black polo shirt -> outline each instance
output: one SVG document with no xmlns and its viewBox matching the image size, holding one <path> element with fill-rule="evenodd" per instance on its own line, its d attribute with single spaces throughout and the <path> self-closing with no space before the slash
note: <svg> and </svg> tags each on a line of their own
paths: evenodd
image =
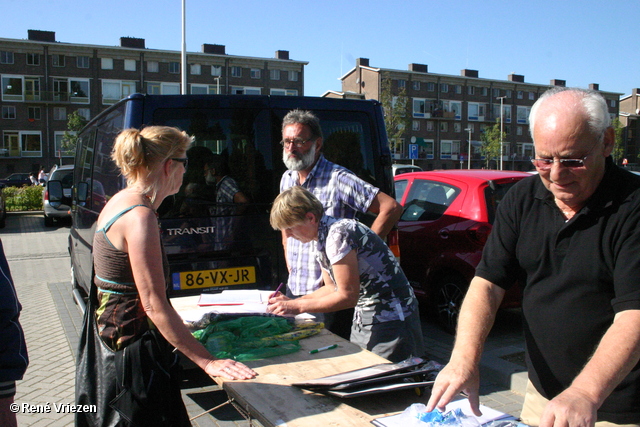
<svg viewBox="0 0 640 427">
<path fill-rule="evenodd" d="M 568 387 L 587 362 L 617 313 L 629 309 L 640 309 L 640 177 L 618 167 L 608 158 L 604 178 L 583 209 L 567 222 L 554 202 L 553 194 L 545 188 L 538 175 L 522 180 L 507 193 L 499 205 L 495 223 L 476 271 L 477 275 L 506 289 L 518 278 L 525 284 L 523 294 L 524 329 L 530 378 L 538 391 L 550 400 Z M 639 363 L 606 400 L 598 412 L 598 419 L 619 423 L 640 423 L 640 365 Z"/>
</svg>

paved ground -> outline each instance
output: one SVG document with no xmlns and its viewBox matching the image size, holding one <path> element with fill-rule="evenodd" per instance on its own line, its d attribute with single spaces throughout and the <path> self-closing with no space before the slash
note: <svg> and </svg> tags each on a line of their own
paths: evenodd
<svg viewBox="0 0 640 427">
<path fill-rule="evenodd" d="M 81 325 L 81 315 L 71 296 L 70 287 L 69 259 L 67 249 L 68 225 L 44 228 L 42 215 L 14 215 L 8 217 L 6 227 L 0 233 L 22 307 L 21 322 L 25 332 L 30 359 L 30 365 L 23 380 L 18 382 L 16 402 L 21 405 L 37 405 L 39 412 L 19 412 L 18 419 L 19 426 L 73 426 L 73 415 L 55 411 L 54 404 L 74 404 L 75 350 Z M 488 341 L 483 363 L 482 404 L 518 416 L 521 408 L 524 376 L 522 366 L 506 360 L 517 360 L 522 350 L 522 337 L 520 331 L 518 313 L 505 313 L 496 325 Z M 225 402 L 227 396 L 210 380 L 196 370 L 189 370 L 183 386 L 183 396 L 190 414 L 194 417 Z M 193 420 L 193 426 L 242 427 L 250 425 L 231 406 L 226 405 Z M 453 338 L 425 321 L 423 327 L 429 356 L 442 363 L 448 360 Z"/>
</svg>

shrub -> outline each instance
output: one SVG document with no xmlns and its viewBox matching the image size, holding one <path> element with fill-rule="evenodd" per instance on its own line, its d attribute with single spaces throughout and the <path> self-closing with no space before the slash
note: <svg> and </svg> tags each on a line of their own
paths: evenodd
<svg viewBox="0 0 640 427">
<path fill-rule="evenodd" d="M 44 191 L 44 187 L 40 186 L 25 186 L 21 187 L 6 187 L 1 191 L 5 200 L 6 210 L 7 212 L 16 211 L 24 211 L 41 210 L 43 209 L 42 198 L 42 192 Z"/>
</svg>

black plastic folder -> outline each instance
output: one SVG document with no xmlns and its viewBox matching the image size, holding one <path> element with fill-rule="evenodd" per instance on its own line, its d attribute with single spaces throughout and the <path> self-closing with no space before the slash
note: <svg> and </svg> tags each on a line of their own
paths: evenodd
<svg viewBox="0 0 640 427">
<path fill-rule="evenodd" d="M 410 388 L 419 388 L 432 385 L 441 366 L 419 358 L 411 358 L 395 364 L 391 363 L 385 363 L 347 372 L 299 383 L 291 385 L 320 393 L 328 394 L 343 398 L 349 398 Z"/>
</svg>

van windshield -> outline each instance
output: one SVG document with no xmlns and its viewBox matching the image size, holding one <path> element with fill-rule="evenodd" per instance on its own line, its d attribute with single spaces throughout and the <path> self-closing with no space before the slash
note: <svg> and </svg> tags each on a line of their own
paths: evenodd
<svg viewBox="0 0 640 427">
<path fill-rule="evenodd" d="M 271 204 L 279 192 L 279 183 L 285 167 L 282 161 L 282 148 L 280 144 L 282 119 L 288 110 L 256 108 L 236 108 L 231 109 L 219 108 L 155 109 L 153 118 L 154 124 L 178 127 L 194 137 L 194 142 L 187 152 L 188 164 L 180 191 L 175 195 L 167 198 L 158 211 L 162 218 L 176 218 L 228 216 L 251 214 L 268 214 Z M 371 144 L 369 119 L 366 114 L 352 112 L 346 116 L 338 111 L 314 111 L 320 118 L 324 136 L 323 152 L 328 159 L 348 168 L 365 180 L 375 184 L 374 149 Z"/>
</svg>

